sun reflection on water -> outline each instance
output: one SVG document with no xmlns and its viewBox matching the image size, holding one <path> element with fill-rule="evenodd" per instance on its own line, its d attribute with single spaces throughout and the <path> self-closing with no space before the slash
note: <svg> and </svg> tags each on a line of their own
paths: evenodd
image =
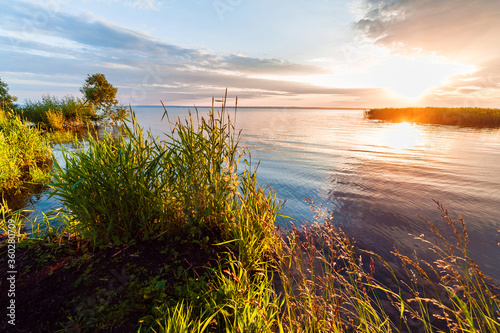
<svg viewBox="0 0 500 333">
<path fill-rule="evenodd" d="M 392 124 L 383 131 L 381 139 L 381 145 L 390 148 L 398 150 L 404 150 L 416 148 L 418 146 L 423 142 L 423 134 L 415 125 L 405 122 L 402 123 Z"/>
</svg>

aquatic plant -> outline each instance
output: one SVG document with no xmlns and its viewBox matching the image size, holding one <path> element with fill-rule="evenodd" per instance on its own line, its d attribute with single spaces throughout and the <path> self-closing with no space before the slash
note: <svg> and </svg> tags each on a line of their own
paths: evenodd
<svg viewBox="0 0 500 333">
<path fill-rule="evenodd" d="M 28 126 L 24 123 L 15 115 L 0 109 L 0 157 L 0 190 L 3 196 L 7 201 L 14 195 L 22 192 L 29 185 L 37 185 L 44 184 L 50 180 L 50 176 L 49 171 L 52 164 L 52 151 L 48 142 L 37 128 Z"/>
<path fill-rule="evenodd" d="M 395 108 L 373 109 L 365 111 L 365 117 L 369 119 L 374 119 L 398 122 L 411 122 L 435 124 L 451 125 L 473 127 L 500 127 L 500 109 L 463 107 L 459 108 L 431 107 L 423 108 Z"/>
</svg>

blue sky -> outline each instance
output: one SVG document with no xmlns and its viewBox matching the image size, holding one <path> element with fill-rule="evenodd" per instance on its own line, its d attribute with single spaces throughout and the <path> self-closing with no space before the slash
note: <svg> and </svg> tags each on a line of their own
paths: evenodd
<svg viewBox="0 0 500 333">
<path fill-rule="evenodd" d="M 88 74 L 103 73 L 117 89 L 120 103 L 138 105 L 159 105 L 161 99 L 167 105 L 208 105 L 212 96 L 221 96 L 227 87 L 231 97 L 238 96 L 242 106 L 260 106 L 374 107 L 379 106 L 430 105 L 477 106 L 500 107 L 500 23 L 500 0 L 385 0 L 319 1 L 207 0 L 194 1 L 160 0 L 33 0 L 29 1 L 4 1 L 0 15 L 0 76 L 20 102 L 26 99 L 38 99 L 44 94 L 81 96 L 79 90 Z"/>
</svg>

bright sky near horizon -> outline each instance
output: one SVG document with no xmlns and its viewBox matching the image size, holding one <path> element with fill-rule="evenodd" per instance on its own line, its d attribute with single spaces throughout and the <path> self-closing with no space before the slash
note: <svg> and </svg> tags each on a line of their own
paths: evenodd
<svg viewBox="0 0 500 333">
<path fill-rule="evenodd" d="M 11 94 L 18 97 L 21 104 L 26 99 L 38 99 L 46 93 L 60 97 L 67 95 L 81 96 L 79 90 L 88 74 L 103 73 L 118 90 L 118 98 L 122 104 L 143 105 L 159 105 L 161 100 L 167 105 L 209 105 L 212 96 L 221 96 L 227 87 L 231 97 L 238 96 L 242 106 L 386 107 L 399 106 L 469 106 L 500 107 L 500 0 L 319 0 L 315 1 L 291 0 L 31 0 L 18 1 L 1 0 L 0 13 L 0 78 L 9 85 Z"/>
</svg>

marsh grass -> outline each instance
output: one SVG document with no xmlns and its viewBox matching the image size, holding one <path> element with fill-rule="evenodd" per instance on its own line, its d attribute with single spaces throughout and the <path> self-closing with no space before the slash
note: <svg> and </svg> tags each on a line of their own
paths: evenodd
<svg viewBox="0 0 500 333">
<path fill-rule="evenodd" d="M 433 243 L 422 236 L 414 237 L 428 245 L 429 249 L 436 255 L 437 259 L 431 264 L 406 257 L 396 252 L 395 254 L 401 261 L 406 270 L 413 267 L 419 272 L 422 279 L 429 283 L 438 280 L 438 285 L 434 284 L 439 291 L 434 293 L 433 297 L 423 297 L 417 293 L 408 301 L 416 303 L 421 307 L 425 304 L 431 304 L 439 309 L 438 313 L 433 314 L 437 318 L 445 322 L 450 331 L 467 332 L 471 331 L 480 332 L 500 332 L 500 290 L 495 281 L 484 275 L 479 267 L 469 255 L 468 250 L 469 237 L 467 231 L 465 221 L 460 217 L 458 221 L 451 218 L 448 212 L 440 203 L 436 201 L 442 219 L 453 232 L 454 236 L 450 239 L 445 238 L 442 231 L 427 219 L 422 218 L 429 226 L 435 239 Z"/>
<path fill-rule="evenodd" d="M 155 303 L 162 303 L 153 311 L 158 318 L 151 324 L 151 318 L 145 320 L 147 329 L 163 331 L 202 331 L 209 328 L 229 332 L 245 328 L 267 331 L 274 327 L 279 318 L 279 307 L 272 286 L 272 276 L 270 265 L 272 259 L 275 233 L 274 224 L 281 205 L 272 191 L 260 187 L 256 178 L 256 169 L 251 166 L 250 158 L 239 146 L 239 139 L 223 98 L 221 111 L 215 111 L 215 99 L 211 110 L 206 117 L 191 113 L 185 118 L 168 123 L 167 139 L 162 141 L 143 131 L 137 124 L 132 111 L 132 119 L 124 125 L 117 138 L 108 134 L 99 140 L 91 138 L 85 146 L 75 152 L 64 152 L 65 168 L 56 163 L 52 195 L 60 197 L 69 217 L 67 232 L 90 240 L 97 246 L 130 244 L 160 237 L 173 237 L 181 235 L 187 243 L 195 243 L 202 247 L 217 246 L 222 251 L 215 260 L 218 264 L 202 286 L 203 291 L 196 303 L 176 303 L 160 298 Z M 216 319 L 216 325 L 206 325 Z M 238 167 L 244 167 L 245 171 L 238 171 Z M 198 316 L 190 320 L 194 312 Z"/>
<path fill-rule="evenodd" d="M 44 135 L 47 139 L 52 145 L 57 144 L 68 143 L 72 143 L 76 144 L 80 143 L 80 141 L 84 140 L 85 137 L 89 137 L 84 133 L 86 132 L 68 131 L 55 131 L 51 132 L 47 132 L 43 133 Z"/>
<path fill-rule="evenodd" d="M 236 204 L 238 187 L 237 165 L 242 154 L 234 137 L 234 129 L 228 121 L 224 110 L 218 114 L 213 109 L 207 118 L 203 117 L 196 124 L 191 113 L 185 121 L 179 119 L 170 125 L 171 130 L 167 140 L 162 141 L 143 131 L 133 120 L 130 126 L 126 123 L 116 138 L 108 134 L 99 140 L 90 138 L 85 149 L 64 153 L 66 167 L 55 164 L 56 172 L 53 195 L 59 196 L 78 224 L 78 233 L 99 243 L 127 243 L 182 229 L 194 236 L 200 236 L 202 231 L 218 233 L 224 219 L 229 216 Z"/>
<path fill-rule="evenodd" d="M 470 108 L 466 107 L 458 108 L 429 107 L 423 108 L 395 108 L 371 109 L 365 112 L 365 117 L 369 119 L 375 119 L 396 122 L 411 122 L 435 124 L 452 125 L 470 127 L 482 127 L 491 128 L 500 127 L 500 109 L 480 108 Z"/>
<path fill-rule="evenodd" d="M 401 262 L 401 267 L 395 267 L 373 252 L 359 249 L 343 230 L 336 227 L 326 215 L 319 216 L 321 221 L 305 226 L 301 232 L 294 228 L 282 241 L 282 254 L 277 256 L 279 260 L 278 272 L 282 288 L 282 296 L 285 301 L 283 324 L 285 331 L 306 332 L 494 332 L 500 331 L 500 314 L 499 289 L 493 280 L 484 275 L 467 253 L 468 236 L 465 223 L 461 217 L 459 223 L 453 220 L 443 206 L 436 202 L 442 218 L 454 234 L 454 238 L 449 240 L 444 237 L 440 227 L 425 219 L 437 241 L 432 243 L 422 236 L 417 237 L 437 256 L 435 261 L 427 262 L 402 254 L 395 249 L 393 253 Z"/>
<path fill-rule="evenodd" d="M 0 109 L 0 157 L 0 190 L 4 199 L 10 201 L 13 197 L 21 194 L 34 186 L 46 184 L 50 179 L 49 171 L 52 164 L 52 151 L 48 142 L 37 128 L 27 126 L 16 115 Z"/>
<path fill-rule="evenodd" d="M 101 118 L 91 105 L 87 105 L 80 99 L 69 96 L 59 99 L 56 97 L 48 95 L 44 95 L 40 101 L 35 101 L 29 100 L 25 101 L 25 105 L 20 112 L 21 116 L 27 121 L 31 122 L 48 130 L 60 130 L 73 128 L 83 126 L 92 122 L 99 121 Z"/>
</svg>

